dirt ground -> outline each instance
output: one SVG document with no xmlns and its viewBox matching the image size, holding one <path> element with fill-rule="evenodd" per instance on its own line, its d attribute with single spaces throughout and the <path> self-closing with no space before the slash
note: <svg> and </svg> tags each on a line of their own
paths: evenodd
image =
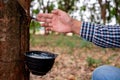
<svg viewBox="0 0 120 80">
<path fill-rule="evenodd" d="M 49 72 L 45 75 L 41 77 L 42 76 L 35 76 L 37 75 L 30 74 L 30 80 L 90 80 L 91 78 L 92 73 L 94 69 L 98 66 L 103 65 L 111 65 L 115 66 L 120 67 L 120 62 L 119 64 L 120 60 L 120 50 L 118 49 L 112 50 L 114 49 L 105 49 L 97 47 L 96 47 L 92 49 L 85 48 L 79 49 L 77 48 L 73 49 L 72 53 L 68 54 L 67 49 L 55 48 L 41 46 L 37 46 L 35 47 L 31 47 L 31 50 L 40 50 L 52 52 L 58 54 L 58 57 L 57 57 L 53 66 L 53 67 L 50 72 Z M 94 64 L 91 66 L 89 66 L 87 61 L 86 61 L 88 57 L 91 57 L 95 59 L 100 59 L 101 61 L 102 62 L 98 64 Z"/>
</svg>

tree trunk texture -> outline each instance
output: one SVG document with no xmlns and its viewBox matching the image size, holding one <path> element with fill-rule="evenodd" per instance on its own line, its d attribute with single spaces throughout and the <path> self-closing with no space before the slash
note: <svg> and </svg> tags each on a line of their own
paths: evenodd
<svg viewBox="0 0 120 80">
<path fill-rule="evenodd" d="M 0 0 L 0 80 L 29 80 L 29 72 L 27 68 L 25 67 L 24 60 L 24 53 L 27 51 L 29 51 L 29 25 L 30 21 L 28 16 L 25 15 L 26 13 L 17 0 Z M 23 1 L 27 1 L 29 0 L 25 0 Z"/>
<path fill-rule="evenodd" d="M 102 4 L 103 0 L 98 0 L 101 10 L 101 17 L 103 20 L 104 25 L 106 22 L 106 8 L 107 10 L 106 6 L 107 4 L 106 3 Z M 107 1 L 106 0 L 106 2 L 107 2 Z"/>
</svg>

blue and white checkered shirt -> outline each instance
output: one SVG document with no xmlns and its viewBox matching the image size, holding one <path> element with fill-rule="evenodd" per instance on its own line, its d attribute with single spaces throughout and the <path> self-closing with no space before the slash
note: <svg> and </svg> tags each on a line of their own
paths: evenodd
<svg viewBox="0 0 120 80">
<path fill-rule="evenodd" d="M 82 28 L 81 26 L 80 36 L 86 40 L 91 42 L 101 47 L 108 48 L 120 48 L 120 26 L 112 25 L 103 25 L 97 24 L 86 22 L 82 22 Z"/>
</svg>

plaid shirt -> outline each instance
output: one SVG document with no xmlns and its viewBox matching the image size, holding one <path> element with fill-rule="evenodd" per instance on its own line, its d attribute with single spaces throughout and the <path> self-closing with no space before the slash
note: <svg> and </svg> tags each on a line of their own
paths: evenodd
<svg viewBox="0 0 120 80">
<path fill-rule="evenodd" d="M 80 33 L 80 36 L 86 40 L 91 42 L 99 46 L 106 48 L 120 48 L 120 26 L 112 25 L 103 25 L 86 22 L 83 22 L 82 25 Z"/>
</svg>

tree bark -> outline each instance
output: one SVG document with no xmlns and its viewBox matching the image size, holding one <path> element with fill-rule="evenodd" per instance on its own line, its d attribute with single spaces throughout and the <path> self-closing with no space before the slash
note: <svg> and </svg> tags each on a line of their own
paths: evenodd
<svg viewBox="0 0 120 80">
<path fill-rule="evenodd" d="M 106 22 L 106 6 L 107 4 L 106 3 L 102 4 L 103 0 L 98 0 L 101 10 L 101 17 L 103 20 L 104 25 Z M 107 1 L 106 0 L 106 2 L 107 2 Z"/>
<path fill-rule="evenodd" d="M 30 21 L 28 16 L 25 15 L 26 13 L 19 3 L 18 4 L 17 0 L 0 0 L 0 80 L 29 80 L 29 72 L 27 68 L 25 68 L 24 59 L 24 53 L 27 51 L 29 51 L 29 25 Z"/>
</svg>

